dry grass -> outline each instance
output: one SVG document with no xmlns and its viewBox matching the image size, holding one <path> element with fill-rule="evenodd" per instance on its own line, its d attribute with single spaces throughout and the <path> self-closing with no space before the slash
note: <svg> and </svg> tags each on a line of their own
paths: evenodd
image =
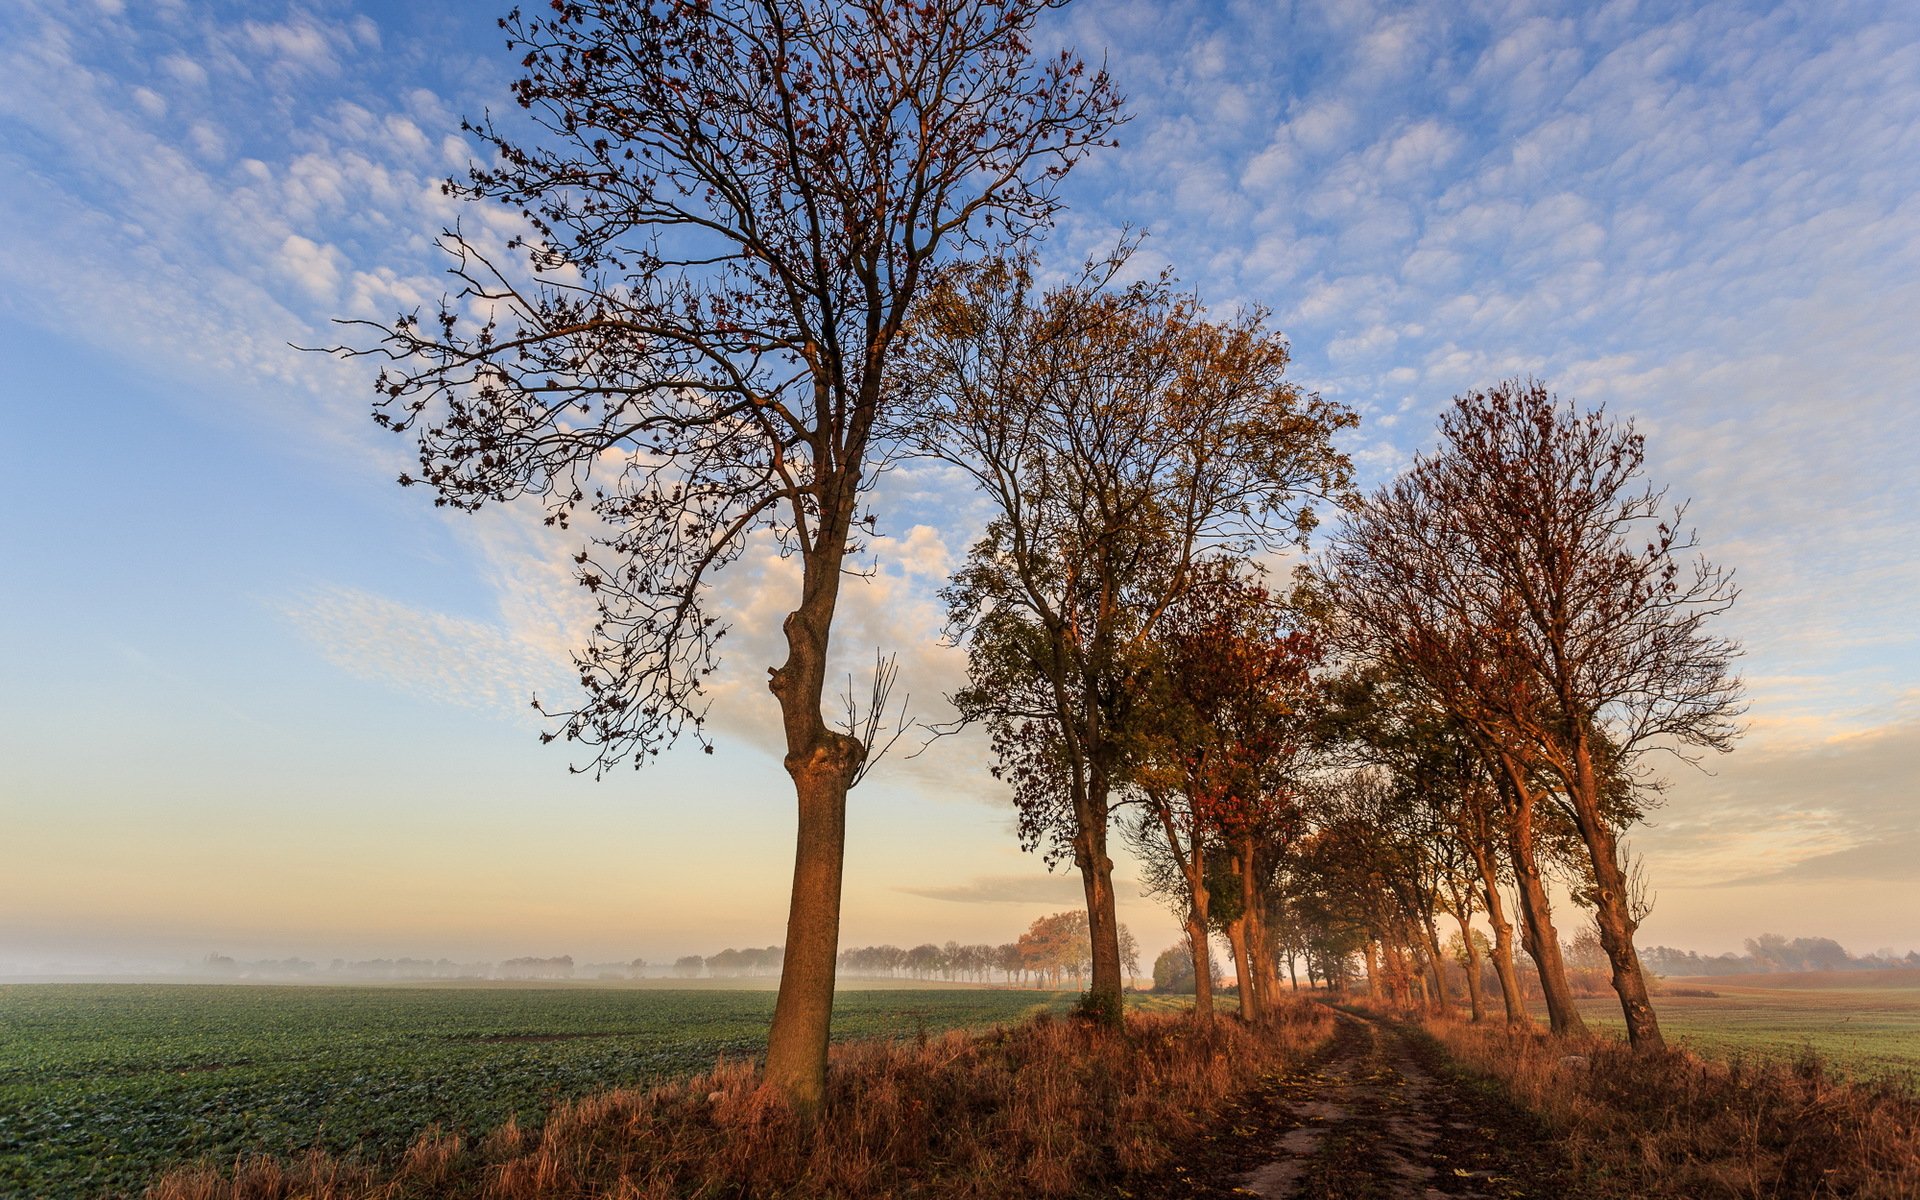
<svg viewBox="0 0 1920 1200">
<path fill-rule="evenodd" d="M 1323 1008 L 1302 1002 L 1272 1026 L 1252 1031 L 1229 1019 L 1203 1031 L 1181 1017 L 1132 1015 L 1123 1034 L 1047 1018 L 979 1035 L 956 1033 L 917 1042 L 854 1044 L 835 1051 L 829 1113 L 816 1123 L 799 1119 L 764 1088 L 751 1065 L 724 1065 L 706 1076 L 648 1090 L 611 1091 L 552 1109 L 536 1135 L 509 1122 L 476 1142 L 428 1130 L 397 1163 L 370 1166 L 317 1153 L 294 1159 L 256 1158 L 222 1169 L 204 1165 L 172 1171 L 148 1189 L 149 1200 L 529 1200 L 589 1196 L 637 1200 L 674 1197 L 938 1197 L 1061 1196 L 1164 1165 L 1174 1144 L 1205 1126 L 1228 1098 L 1262 1076 L 1301 1061 L 1330 1035 L 1331 1023 Z"/>
<path fill-rule="evenodd" d="M 1617 1039 L 1595 1038 L 1574 1041 L 1438 1020 L 1426 1026 L 1461 1066 L 1500 1082 L 1515 1100 L 1538 1113 L 1559 1134 L 1577 1170 L 1605 1194 L 1636 1197 L 1737 1198 L 1813 1197 L 1920 1198 L 1920 1095 L 1905 1087 L 1835 1080 L 1811 1053 L 1794 1063 L 1760 1060 L 1711 1061 L 1682 1049 L 1638 1054 Z"/>
</svg>

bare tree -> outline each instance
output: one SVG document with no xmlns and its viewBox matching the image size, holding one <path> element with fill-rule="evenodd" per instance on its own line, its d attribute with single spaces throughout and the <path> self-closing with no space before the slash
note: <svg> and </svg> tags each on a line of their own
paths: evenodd
<svg viewBox="0 0 1920 1200">
<path fill-rule="evenodd" d="M 1036 56 L 1031 32 L 1051 0 L 713 0 L 587 0 L 500 22 L 526 71 L 513 90 L 533 129 L 526 141 L 488 119 L 470 127 L 495 156 L 450 192 L 517 211 L 530 232 L 500 256 L 457 230 L 446 235 L 460 289 L 432 318 L 404 315 L 358 352 L 388 355 L 375 417 L 418 442 L 420 482 L 456 509 L 533 496 L 555 527 L 592 520 L 592 546 L 576 556 L 579 580 L 596 598 L 599 622 L 577 660 L 584 696 L 548 734 L 587 746 L 593 771 L 655 755 L 685 732 L 703 742 L 704 684 L 727 624 L 706 607 L 713 578 L 761 530 L 802 562 L 800 591 L 784 624 L 787 658 L 769 671 L 800 811 L 787 951 L 768 1047 L 768 1078 L 803 1108 L 822 1098 L 840 902 L 846 792 L 869 756 L 869 745 L 823 718 L 822 697 L 844 562 L 874 518 L 863 498 L 892 448 L 888 435 L 898 337 L 933 272 L 957 255 L 994 252 L 1052 218 L 1057 180 L 1117 123 L 1119 102 L 1106 77 L 1069 56 Z"/>
<path fill-rule="evenodd" d="M 1074 862 L 1082 875 L 1093 942 L 1092 1009 L 1117 1016 L 1121 977 L 1108 845 L 1113 790 L 1122 777 L 1143 641 L 1195 578 L 1196 563 L 1207 554 L 1246 554 L 1303 540 L 1314 523 L 1312 502 L 1344 489 L 1350 468 L 1330 436 L 1355 420 L 1347 409 L 1302 392 L 1284 377 L 1289 349 L 1256 312 L 1219 324 L 1162 278 L 1119 289 L 1107 286 L 1125 263 L 1126 246 L 1071 285 L 1037 296 L 1023 267 L 1007 263 L 959 276 L 927 312 L 916 339 L 922 452 L 958 465 L 980 483 L 994 515 L 948 593 L 956 636 L 968 636 L 970 686 L 955 699 L 964 719 L 984 721 L 1021 812 L 1023 841 Z"/>
<path fill-rule="evenodd" d="M 1693 554 L 1693 537 L 1682 532 L 1684 505 L 1668 508 L 1664 491 L 1644 483 L 1644 443 L 1631 424 L 1558 402 L 1536 383 L 1509 381 L 1488 392 L 1459 397 L 1441 419 L 1442 447 L 1362 505 L 1328 561 L 1338 605 L 1373 646 L 1417 678 L 1460 722 L 1496 771 L 1527 930 L 1556 1030 L 1576 1027 L 1559 942 L 1544 914 L 1545 891 L 1530 863 L 1543 803 L 1559 804 L 1585 852 L 1579 897 L 1591 903 L 1633 1044 L 1658 1045 L 1662 1039 L 1633 943 L 1637 895 L 1620 852 L 1619 833 L 1640 817 L 1648 796 L 1645 755 L 1729 749 L 1741 710 L 1739 681 L 1731 669 L 1739 647 L 1707 629 L 1736 599 L 1730 576 Z"/>
<path fill-rule="evenodd" d="M 1354 505 L 1315 571 L 1321 587 L 1333 602 L 1340 645 L 1355 660 L 1379 664 L 1386 674 L 1420 689 L 1427 701 L 1449 714 L 1490 768 L 1500 802 L 1499 821 L 1519 902 L 1523 943 L 1536 964 L 1552 1030 L 1561 1035 L 1585 1030 L 1567 981 L 1541 860 L 1538 829 L 1545 800 L 1530 747 L 1507 726 L 1495 697 L 1520 685 L 1507 661 L 1485 651 L 1503 634 L 1496 620 L 1469 603 L 1473 566 L 1468 550 L 1446 523 L 1447 513 L 1416 474 L 1395 479 Z"/>
<path fill-rule="evenodd" d="M 1708 627 L 1738 596 L 1729 574 L 1705 561 L 1684 525 L 1685 503 L 1668 507 L 1665 490 L 1644 482 L 1645 442 L 1629 422 L 1560 402 L 1537 382 L 1506 381 L 1490 391 L 1459 397 L 1440 420 L 1445 449 L 1415 468 L 1472 565 L 1465 596 L 1499 635 L 1482 653 L 1500 658 L 1511 686 L 1486 693 L 1502 724 L 1527 746 L 1551 778 L 1588 853 L 1595 918 L 1633 1045 L 1659 1045 L 1662 1040 L 1632 939 L 1638 922 L 1618 832 L 1640 815 L 1636 787 L 1646 753 L 1730 750 L 1742 708 L 1733 662 L 1740 649 Z"/>
</svg>

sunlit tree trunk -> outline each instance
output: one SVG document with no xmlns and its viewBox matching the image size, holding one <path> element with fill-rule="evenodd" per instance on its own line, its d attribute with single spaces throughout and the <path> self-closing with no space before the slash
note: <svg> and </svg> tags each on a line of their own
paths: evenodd
<svg viewBox="0 0 1920 1200">
<path fill-rule="evenodd" d="M 1589 851 L 1595 884 L 1594 895 L 1596 923 L 1601 943 L 1609 959 L 1613 986 L 1622 1006 L 1630 1042 L 1635 1048 L 1660 1048 L 1664 1043 L 1632 937 L 1636 929 L 1626 875 L 1620 863 L 1617 835 L 1600 810 L 1601 784 L 1585 734 L 1575 738 L 1575 764 L 1569 792 L 1577 826 Z"/>
<path fill-rule="evenodd" d="M 1525 1009 L 1525 1001 L 1514 965 L 1511 922 L 1506 917 L 1504 901 L 1499 884 L 1498 866 L 1491 847 L 1475 844 L 1473 851 L 1487 908 L 1488 920 L 1494 934 L 1492 958 L 1501 989 L 1507 1024 L 1517 1028 L 1531 1025 L 1531 1018 Z"/>
<path fill-rule="evenodd" d="M 856 738 L 827 728 L 821 714 L 831 624 L 836 605 L 846 538 L 848 506 L 830 505 L 822 512 L 824 549 L 805 556 L 801 605 L 783 623 L 789 652 L 785 664 L 770 671 L 769 687 L 780 704 L 788 749 L 784 764 L 796 788 L 798 815 L 795 866 L 780 987 L 768 1039 L 766 1078 L 803 1110 L 815 1110 L 824 1098 L 828 1043 L 837 958 L 845 841 L 846 796 L 866 751 Z"/>
</svg>

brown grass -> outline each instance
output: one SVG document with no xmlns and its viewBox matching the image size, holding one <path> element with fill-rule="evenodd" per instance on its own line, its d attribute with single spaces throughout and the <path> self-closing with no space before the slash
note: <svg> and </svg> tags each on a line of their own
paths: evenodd
<svg viewBox="0 0 1920 1200">
<path fill-rule="evenodd" d="M 205 1165 L 174 1170 L 148 1189 L 149 1200 L 540 1200 L 588 1196 L 638 1200 L 674 1197 L 939 1197 L 1060 1196 L 1165 1165 L 1173 1145 L 1207 1125 L 1226 1100 L 1262 1076 L 1302 1061 L 1331 1034 L 1331 1021 L 1321 1006 L 1301 1002 L 1271 1027 L 1252 1030 L 1226 1019 L 1203 1031 L 1183 1017 L 1131 1015 L 1122 1034 L 1047 1017 L 983 1034 L 954 1033 L 913 1043 L 858 1043 L 835 1051 L 827 1115 L 810 1123 L 788 1111 L 747 1064 L 723 1065 L 708 1075 L 648 1090 L 615 1090 L 554 1108 L 536 1134 L 510 1122 L 476 1141 L 429 1130 L 397 1162 L 371 1166 L 317 1152 L 293 1159 L 253 1158 L 223 1169 Z"/>
<path fill-rule="evenodd" d="M 1920 1198 L 1920 1095 L 1908 1088 L 1836 1080 L 1819 1058 L 1806 1054 L 1797 1063 L 1707 1060 L 1681 1049 L 1637 1053 L 1618 1040 L 1598 1038 L 1571 1040 L 1437 1020 L 1426 1027 L 1463 1067 L 1497 1081 L 1513 1099 L 1538 1113 L 1559 1135 L 1577 1170 L 1606 1195 L 1641 1197 L 1736 1198 L 1817 1197 Z"/>
</svg>

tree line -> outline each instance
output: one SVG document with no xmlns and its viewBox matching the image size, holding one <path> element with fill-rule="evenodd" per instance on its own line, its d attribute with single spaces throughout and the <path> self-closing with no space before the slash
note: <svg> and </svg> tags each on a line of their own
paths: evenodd
<svg viewBox="0 0 1920 1200">
<path fill-rule="evenodd" d="M 404 312 L 341 353 L 381 357 L 374 418 L 412 443 L 419 464 L 400 478 L 457 511 L 524 499 L 581 540 L 572 567 L 596 606 L 572 699 L 534 702 L 595 773 L 647 762 L 684 737 L 708 751 L 706 690 L 729 626 L 712 584 L 754 544 L 798 562 L 782 660 L 766 674 L 797 807 L 795 868 L 766 1075 L 801 1108 L 821 1100 L 838 943 L 847 795 L 902 730 L 888 658 L 834 710 L 826 702 L 838 599 L 879 524 L 873 482 L 903 457 L 938 460 L 975 483 L 986 526 L 943 595 L 969 681 L 952 699 L 960 723 L 983 729 L 1027 847 L 1078 873 L 1084 893 L 1086 1014 L 1117 1022 L 1124 979 L 1110 839 L 1127 838 L 1188 930 L 1201 1020 L 1209 1017 L 1207 940 L 1225 937 L 1248 1020 L 1274 1002 L 1282 953 L 1340 980 L 1357 960 L 1397 995 L 1435 997 L 1439 916 L 1488 922 L 1509 1018 L 1517 1021 L 1511 885 L 1521 944 L 1538 964 L 1555 1030 L 1575 1029 L 1545 879 L 1560 871 L 1594 915 L 1636 1044 L 1659 1040 L 1631 937 L 1645 900 L 1620 836 L 1657 798 L 1647 755 L 1725 748 L 1738 710 L 1724 643 L 1706 625 L 1734 596 L 1642 479 L 1643 445 L 1631 426 L 1519 380 L 1460 396 L 1441 419 L 1441 447 L 1364 499 L 1336 440 L 1358 415 L 1288 380 L 1290 346 L 1259 307 L 1217 316 L 1169 273 L 1137 279 L 1131 237 L 1061 278 L 1038 271 L 1035 245 L 1060 208 L 1060 181 L 1125 122 L 1123 101 L 1105 73 L 1034 43 L 1050 0 L 715 0 L 711 4 L 586 0 L 501 22 L 521 67 L 515 117 L 468 124 L 491 157 L 446 186 L 455 197 L 504 208 L 523 234 L 495 244 L 484 221 L 445 234 L 455 288 L 434 313 Z M 1275 575 L 1337 507 L 1346 517 L 1300 579 Z"/>
<path fill-rule="evenodd" d="M 891 944 L 843 949 L 837 962 L 842 973 L 873 978 L 916 978 L 990 982 L 996 972 L 1003 984 L 1056 988 L 1069 984 L 1085 988 L 1091 964 L 1087 914 L 1081 909 L 1038 917 L 1015 942 L 999 944 L 926 943 L 904 950 Z M 1139 949 L 1131 931 L 1119 925 L 1119 953 L 1122 969 L 1128 980 L 1139 974 Z"/>
</svg>

